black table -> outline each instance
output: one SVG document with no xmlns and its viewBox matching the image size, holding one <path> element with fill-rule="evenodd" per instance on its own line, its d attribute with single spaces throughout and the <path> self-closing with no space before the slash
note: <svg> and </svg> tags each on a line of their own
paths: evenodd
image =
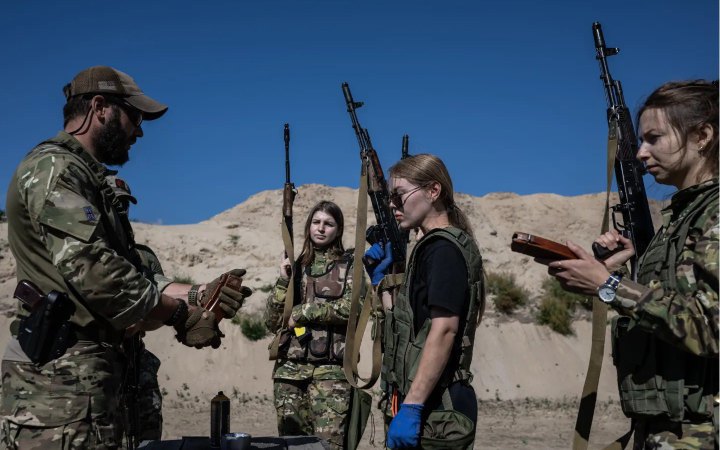
<svg viewBox="0 0 720 450">
<path fill-rule="evenodd" d="M 286 436 L 282 437 L 252 437 L 251 448 L 253 450 L 329 450 L 330 446 L 323 439 L 312 436 Z M 183 437 L 182 439 L 157 441 L 145 441 L 140 444 L 139 449 L 146 450 L 210 450 L 210 439 L 206 436 L 200 437 Z"/>
</svg>

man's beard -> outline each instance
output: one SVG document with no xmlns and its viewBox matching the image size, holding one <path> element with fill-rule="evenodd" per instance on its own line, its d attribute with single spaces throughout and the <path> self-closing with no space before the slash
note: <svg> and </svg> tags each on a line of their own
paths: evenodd
<svg viewBox="0 0 720 450">
<path fill-rule="evenodd" d="M 92 144 L 96 150 L 97 157 L 100 162 L 107 165 L 117 165 L 121 166 L 129 160 L 129 139 L 122 128 L 120 120 L 120 115 L 116 109 L 113 115 L 108 120 L 105 125 L 96 135 Z"/>
</svg>

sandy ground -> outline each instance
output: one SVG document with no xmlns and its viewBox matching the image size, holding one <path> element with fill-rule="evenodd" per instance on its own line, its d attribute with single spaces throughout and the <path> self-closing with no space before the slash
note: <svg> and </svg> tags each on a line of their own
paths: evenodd
<svg viewBox="0 0 720 450">
<path fill-rule="evenodd" d="M 479 413 L 475 448 L 498 450 L 531 449 L 569 449 L 572 443 L 576 411 L 576 402 L 532 399 L 510 401 L 479 401 Z M 275 418 L 270 399 L 252 399 L 244 402 L 234 399 L 231 409 L 231 432 L 246 432 L 256 436 L 267 436 L 276 435 Z M 165 433 L 171 436 L 208 435 L 210 422 L 209 403 L 188 406 L 168 405 L 165 409 Z M 622 414 L 617 403 L 602 402 L 596 407 L 595 422 L 589 448 L 601 448 L 610 443 L 629 429 L 629 423 Z M 378 411 L 374 411 L 360 445 L 361 450 L 383 448 L 383 432 L 382 417 Z"/>
</svg>

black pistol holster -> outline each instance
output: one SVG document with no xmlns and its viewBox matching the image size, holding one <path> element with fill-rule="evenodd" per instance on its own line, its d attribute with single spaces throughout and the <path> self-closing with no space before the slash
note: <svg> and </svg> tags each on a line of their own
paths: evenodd
<svg viewBox="0 0 720 450">
<path fill-rule="evenodd" d="M 63 355 L 70 346 L 74 345 L 76 338 L 72 325 L 69 320 L 75 310 L 75 305 L 66 294 L 56 291 L 52 291 L 46 295 L 32 282 L 25 280 L 20 280 L 13 296 L 21 301 L 25 310 L 30 312 L 29 316 L 22 317 L 20 320 L 17 338 L 22 349 L 33 363 L 42 365 Z"/>
</svg>

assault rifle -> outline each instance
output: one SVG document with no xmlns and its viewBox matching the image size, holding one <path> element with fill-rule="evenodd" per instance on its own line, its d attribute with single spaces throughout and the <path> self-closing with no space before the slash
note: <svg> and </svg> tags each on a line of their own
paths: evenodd
<svg viewBox="0 0 720 450">
<path fill-rule="evenodd" d="M 609 140 L 616 140 L 617 144 L 614 167 L 620 202 L 611 207 L 611 215 L 614 228 L 631 240 L 635 249 L 635 255 L 631 260 L 631 277 L 636 280 L 638 260 L 647 248 L 654 233 L 647 197 L 642 177 L 645 170 L 642 164 L 636 158 L 638 150 L 638 142 L 633 125 L 631 115 L 625 103 L 620 81 L 613 79 L 608 69 L 607 57 L 615 55 L 619 52 L 619 48 L 610 48 L 606 47 L 600 23 L 595 21 L 592 26 L 596 51 L 607 102 L 607 116 L 609 131 Z M 593 243 L 593 251 L 598 258 L 604 259 L 612 253 L 605 248 Z M 623 223 L 617 223 L 615 213 L 622 213 Z"/>
<path fill-rule="evenodd" d="M 297 192 L 294 185 L 291 181 L 290 174 L 289 145 L 290 141 L 290 136 L 289 123 L 284 125 L 285 160 L 285 169 L 286 179 L 283 192 L 283 219 L 288 230 L 291 243 L 293 240 L 293 223 L 292 219 L 293 213 L 293 205 L 295 196 Z"/>
<path fill-rule="evenodd" d="M 280 331 L 276 333 L 275 337 L 269 347 L 269 356 L 270 360 L 275 360 L 278 356 L 280 341 L 283 331 L 287 329 L 287 325 L 291 314 L 294 300 L 294 289 L 295 285 L 294 274 L 293 218 L 293 204 L 295 196 L 297 192 L 290 178 L 290 170 L 289 151 L 290 133 L 289 126 L 286 122 L 284 126 L 285 162 L 285 182 L 283 192 L 283 201 L 282 210 L 283 218 L 281 222 L 281 231 L 285 254 L 286 257 L 290 258 L 291 266 L 291 271 L 283 307 L 282 323 L 280 325 Z"/>
<path fill-rule="evenodd" d="M 398 268 L 404 268 L 407 250 L 406 246 L 407 238 L 400 229 L 389 205 L 389 193 L 387 185 L 377 153 L 373 147 L 367 130 L 360 125 L 356 113 L 356 109 L 362 106 L 364 102 L 354 102 L 349 86 L 346 82 L 341 84 L 346 103 L 360 148 L 360 154 L 362 161 L 368 166 L 368 194 L 371 200 L 377 224 L 367 229 L 366 239 L 370 244 L 391 242 L 394 264 Z M 366 261 L 371 266 L 378 262 Z"/>
</svg>

